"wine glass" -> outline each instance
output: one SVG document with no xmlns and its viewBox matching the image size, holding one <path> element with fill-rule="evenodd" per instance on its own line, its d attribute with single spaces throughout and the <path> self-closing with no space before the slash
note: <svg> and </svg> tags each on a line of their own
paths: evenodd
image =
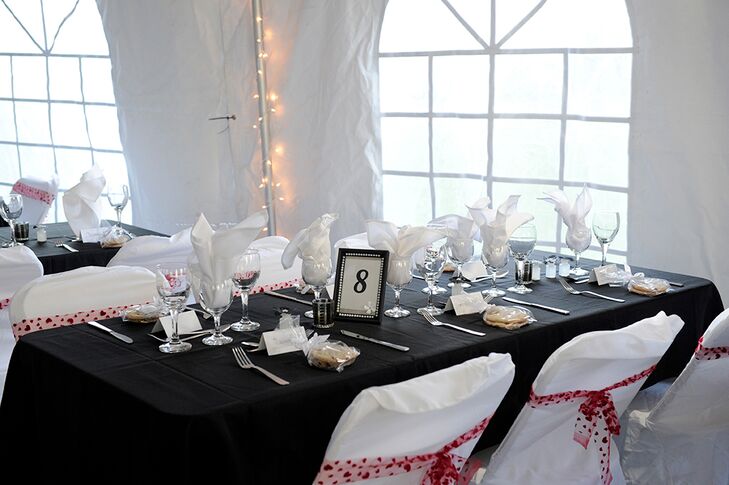
<svg viewBox="0 0 729 485">
<path fill-rule="evenodd" d="M 435 291 L 436 284 L 443 271 L 447 258 L 445 244 L 439 248 L 432 245 L 419 249 L 414 255 L 413 260 L 414 269 L 426 280 L 428 291 L 428 302 L 426 307 L 418 308 L 418 313 L 426 312 L 434 316 L 440 315 L 444 313 L 443 309 L 436 307 L 433 303 L 432 298 Z"/>
<path fill-rule="evenodd" d="M 601 246 L 602 256 L 601 266 L 605 266 L 608 248 L 610 243 L 614 240 L 619 230 L 620 224 L 620 216 L 619 212 L 613 211 L 598 211 L 593 217 L 592 228 L 595 236 Z"/>
<path fill-rule="evenodd" d="M 471 286 L 462 275 L 462 266 L 472 259 L 474 251 L 474 243 L 472 238 L 467 238 L 449 237 L 446 244 L 448 257 L 450 260 L 456 264 L 456 270 L 454 276 L 454 282 L 449 284 L 450 287 L 457 283 L 463 288 L 468 288 Z"/>
<path fill-rule="evenodd" d="M 535 246 L 537 237 L 536 228 L 533 223 L 527 223 L 515 229 L 508 241 L 509 250 L 516 263 L 517 268 L 516 273 L 516 285 L 509 288 L 506 290 L 519 294 L 525 294 L 533 291 L 524 285 L 525 263 Z"/>
<path fill-rule="evenodd" d="M 401 258 L 391 257 L 388 264 L 387 281 L 387 285 L 393 289 L 395 294 L 395 304 L 393 308 L 385 310 L 384 314 L 389 317 L 394 318 L 402 318 L 410 315 L 410 311 L 400 306 L 400 298 L 401 290 L 412 281 L 411 267 L 412 263 L 410 258 Z"/>
<path fill-rule="evenodd" d="M 159 350 L 164 353 L 176 353 L 188 351 L 193 347 L 189 342 L 182 342 L 179 337 L 178 330 L 178 318 L 179 312 L 183 310 L 190 292 L 190 284 L 188 268 L 177 265 L 157 265 L 156 272 L 156 287 L 159 295 L 168 309 L 173 324 L 171 336 L 167 342 L 159 346 Z"/>
<path fill-rule="evenodd" d="M 439 231 L 445 235 L 447 228 L 446 224 L 439 223 L 435 223 L 431 222 L 427 224 L 426 223 L 426 227 Z M 439 283 L 438 277 L 435 281 L 435 285 L 432 289 L 432 293 L 438 295 L 445 294 L 449 291 L 445 288 L 441 287 Z M 441 239 L 431 244 L 434 248 L 439 248 L 443 245 L 446 244 L 446 240 Z M 420 291 L 427 294 L 431 293 L 431 289 L 427 286 Z M 446 259 L 446 264 L 448 262 Z"/>
<path fill-rule="evenodd" d="M 497 273 L 508 264 L 509 251 L 507 243 L 496 247 L 492 247 L 488 244 L 484 244 L 482 250 L 481 259 L 483 263 L 489 270 L 492 280 L 492 287 L 482 291 L 482 296 L 499 297 L 503 296 L 507 294 L 496 286 Z"/>
<path fill-rule="evenodd" d="M 112 207 L 116 211 L 117 219 L 117 226 L 121 228 L 121 214 L 129 200 L 129 190 L 127 185 L 122 185 L 118 186 L 110 186 L 110 187 L 107 193 L 107 199 Z"/>
<path fill-rule="evenodd" d="M 325 261 L 315 261 L 311 259 L 305 259 L 302 263 L 302 278 L 305 284 L 310 285 L 314 292 L 314 300 L 320 299 L 322 290 L 324 290 L 327 284 L 332 271 L 332 260 L 327 258 Z M 313 310 L 309 310 L 304 313 L 305 316 L 309 318 L 313 318 Z"/>
<path fill-rule="evenodd" d="M 248 315 L 248 299 L 250 291 L 254 286 L 260 275 L 261 270 L 260 255 L 258 250 L 249 248 L 241 255 L 236 264 L 235 270 L 232 281 L 240 291 L 240 295 L 242 306 L 242 315 L 240 321 L 231 325 L 231 329 L 239 332 L 257 330 L 261 325 L 257 322 L 251 321 Z"/>
<path fill-rule="evenodd" d="M 568 228 L 566 235 L 566 246 L 573 251 L 575 255 L 575 267 L 570 271 L 570 275 L 576 277 L 582 277 L 586 276 L 590 273 L 580 267 L 580 254 L 589 247 L 591 241 L 592 235 L 591 231 L 585 226 L 581 224 Z"/>
<path fill-rule="evenodd" d="M 22 195 L 18 194 L 10 194 L 0 198 L 0 215 L 8 224 L 10 228 L 11 240 L 5 247 L 10 247 L 22 245 L 16 241 L 15 234 L 15 223 L 22 213 L 23 207 L 23 202 Z"/>
<path fill-rule="evenodd" d="M 222 314 L 227 311 L 231 304 L 234 296 L 233 292 L 234 286 L 232 279 L 228 278 L 221 282 L 216 283 L 194 271 L 191 271 L 192 281 L 192 285 L 197 301 L 206 312 L 213 316 L 214 322 L 214 333 L 202 339 L 203 344 L 213 346 L 225 345 L 233 341 L 231 337 L 223 335 L 220 329 L 220 322 Z"/>
</svg>

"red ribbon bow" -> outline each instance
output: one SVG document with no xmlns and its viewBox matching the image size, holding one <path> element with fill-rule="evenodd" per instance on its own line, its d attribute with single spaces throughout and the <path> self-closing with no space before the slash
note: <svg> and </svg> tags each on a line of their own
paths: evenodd
<svg viewBox="0 0 729 485">
<path fill-rule="evenodd" d="M 318 485 L 336 485 L 377 478 L 397 475 L 428 467 L 420 485 L 452 485 L 458 482 L 461 468 L 467 459 L 451 452 L 467 442 L 478 438 L 488 426 L 491 416 L 479 422 L 476 426 L 434 452 L 418 455 L 409 455 L 389 458 L 383 457 L 340 460 L 324 460 L 314 483 Z"/>
<path fill-rule="evenodd" d="M 19 181 L 12 186 L 11 192 L 40 201 L 50 206 L 55 198 L 55 195 Z"/>
<path fill-rule="evenodd" d="M 722 358 L 729 356 L 729 347 L 703 347 L 703 335 L 699 340 L 698 346 L 695 351 L 695 358 L 698 360 L 714 360 Z"/>
<path fill-rule="evenodd" d="M 611 436 L 620 434 L 619 418 L 609 391 L 635 383 L 647 377 L 655 369 L 655 365 L 641 372 L 600 390 L 582 390 L 570 391 L 546 395 L 537 395 L 531 389 L 529 404 L 533 407 L 549 405 L 572 401 L 581 398 L 585 398 L 579 407 L 579 412 L 575 424 L 574 440 L 586 449 L 587 449 L 591 437 L 601 455 L 601 478 L 604 485 L 609 485 L 612 480 L 610 465 Z"/>
</svg>

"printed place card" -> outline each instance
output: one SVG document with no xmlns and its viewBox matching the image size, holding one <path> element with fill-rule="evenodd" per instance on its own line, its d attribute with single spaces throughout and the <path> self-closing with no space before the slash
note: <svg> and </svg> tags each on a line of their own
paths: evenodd
<svg viewBox="0 0 729 485">
<path fill-rule="evenodd" d="M 270 356 L 297 351 L 301 350 L 301 344 L 307 340 L 304 327 L 298 326 L 299 327 L 287 328 L 262 333 L 261 341 L 259 344 L 259 349 L 265 348 Z"/>
<path fill-rule="evenodd" d="M 96 243 L 100 242 L 106 230 L 110 228 L 106 228 L 98 227 L 100 228 L 95 228 L 81 229 L 80 233 L 81 237 L 83 243 Z"/>
<path fill-rule="evenodd" d="M 178 317 L 178 334 L 183 335 L 191 333 L 202 329 L 200 322 L 195 311 L 187 311 L 179 314 Z M 170 316 L 165 316 L 160 318 L 153 328 L 152 333 L 164 330 L 165 333 L 169 338 L 172 334 L 172 320 Z"/>
<path fill-rule="evenodd" d="M 447 311 L 453 309 L 458 316 L 483 312 L 487 308 L 488 304 L 484 300 L 479 291 L 475 293 L 464 293 L 451 296 L 446 304 L 445 309 Z"/>
<path fill-rule="evenodd" d="M 597 282 L 599 286 L 610 283 L 609 275 L 614 275 L 618 272 L 616 264 L 610 264 L 604 266 L 598 267 L 591 270 L 589 277 L 589 282 Z"/>
</svg>

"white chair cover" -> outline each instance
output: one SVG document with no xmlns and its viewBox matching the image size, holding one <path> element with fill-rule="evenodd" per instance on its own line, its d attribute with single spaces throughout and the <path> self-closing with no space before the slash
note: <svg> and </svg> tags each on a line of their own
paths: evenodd
<svg viewBox="0 0 729 485">
<path fill-rule="evenodd" d="M 32 251 L 24 246 L 17 246 L 10 248 L 0 248 L 0 398 L 1 398 L 9 361 L 15 342 L 11 328 L 9 314 L 9 304 L 14 293 L 25 284 L 43 275 L 43 268 L 41 263 Z"/>
<path fill-rule="evenodd" d="M 285 247 L 289 244 L 289 239 L 279 236 L 269 236 L 254 241 L 249 247 L 259 251 L 261 262 L 261 274 L 254 288 L 252 289 L 251 294 L 258 293 L 264 291 L 291 287 L 298 284 L 301 274 L 301 266 L 302 262 L 300 258 L 296 257 L 292 266 L 288 269 L 284 269 L 281 263 L 281 256 Z"/>
<path fill-rule="evenodd" d="M 336 258 L 338 257 L 338 251 L 340 248 L 369 249 L 374 249 L 369 245 L 367 233 L 363 232 L 349 236 L 343 238 L 339 240 L 334 244 L 334 248 L 333 257 Z"/>
<path fill-rule="evenodd" d="M 186 267 L 189 258 L 193 251 L 190 236 L 191 228 L 187 228 L 169 237 L 149 235 L 136 237 L 124 244 L 109 262 L 106 267 L 119 266 L 138 266 L 154 271 L 157 264 L 179 264 Z"/>
<path fill-rule="evenodd" d="M 729 308 L 715 318 L 704 334 L 700 346 L 681 374 L 667 390 L 663 382 L 661 387 L 666 393 L 652 409 L 634 409 L 629 413 L 622 463 L 627 483 L 644 484 L 664 483 L 669 484 L 729 484 L 729 400 L 726 393 L 729 388 Z M 652 387 L 644 392 L 652 396 L 658 394 Z"/>
<path fill-rule="evenodd" d="M 425 475 L 430 473 L 433 483 L 442 483 L 434 479 L 449 470 L 457 474 L 510 386 L 514 375 L 514 366 L 508 354 L 491 354 L 458 365 L 399 383 L 366 389 L 359 394 L 345 411 L 333 433 L 320 471 L 314 483 L 319 485 L 336 483 L 366 482 L 370 484 L 419 484 Z M 394 458 L 396 464 L 388 467 Z M 386 476 L 391 472 L 396 472 L 394 476 Z"/>
<path fill-rule="evenodd" d="M 33 331 L 118 316 L 119 312 L 132 305 L 152 302 L 157 294 L 154 273 L 144 268 L 119 266 L 110 268 L 89 266 L 61 273 L 43 276 L 27 284 L 16 292 L 10 305 L 10 316 L 13 332 L 17 338 Z"/>
<path fill-rule="evenodd" d="M 667 316 L 662 312 L 657 315 L 618 330 L 591 332 L 576 337 L 556 350 L 545 363 L 533 385 L 533 395 L 544 397 L 532 398 L 524 407 L 504 440 L 494 454 L 486 470 L 484 484 L 608 484 L 612 472 L 612 483 L 624 483 L 617 452 L 611 438 L 610 427 L 618 424 L 618 418 L 638 391 L 641 384 L 669 346 L 684 323 L 678 316 Z M 586 397 L 572 397 L 577 390 L 594 391 Z M 592 411 L 596 413 L 594 430 L 590 428 L 591 419 L 585 416 Z M 566 393 L 560 399 L 557 393 Z M 614 414 L 610 412 L 613 402 Z"/>
<path fill-rule="evenodd" d="M 41 223 L 45 218 L 51 206 L 57 195 L 58 189 L 58 179 L 55 175 L 51 180 L 47 180 L 31 177 L 21 177 L 13 186 L 11 193 L 21 194 L 23 199 L 23 210 L 19 221 L 26 221 L 33 225 Z"/>
</svg>

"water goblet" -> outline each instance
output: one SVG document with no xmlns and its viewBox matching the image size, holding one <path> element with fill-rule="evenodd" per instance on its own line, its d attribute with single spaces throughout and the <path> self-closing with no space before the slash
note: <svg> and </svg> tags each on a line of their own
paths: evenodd
<svg viewBox="0 0 729 485">
<path fill-rule="evenodd" d="M 601 266 L 605 266 L 609 244 L 613 241 L 619 231 L 620 223 L 620 216 L 619 212 L 613 211 L 598 211 L 593 217 L 592 227 L 593 232 L 601 247 L 602 257 Z"/>
<path fill-rule="evenodd" d="M 220 320 L 223 313 L 228 310 L 233 300 L 234 296 L 233 290 L 234 286 L 233 280 L 229 278 L 217 283 L 214 282 L 200 274 L 192 272 L 192 285 L 196 298 L 203 309 L 213 317 L 214 323 L 214 333 L 202 339 L 203 344 L 213 346 L 225 345 L 234 341 L 231 337 L 223 335 L 220 330 L 221 324 Z"/>
<path fill-rule="evenodd" d="M 516 285 L 509 288 L 506 290 L 519 294 L 525 294 L 533 291 L 526 287 L 524 283 L 525 269 L 525 263 L 535 246 L 537 237 L 536 228 L 533 223 L 526 223 L 514 230 L 508 241 L 509 250 L 516 263 L 517 268 L 516 273 Z"/>
<path fill-rule="evenodd" d="M 401 258 L 391 257 L 388 264 L 387 281 L 387 285 L 391 287 L 395 294 L 395 304 L 393 308 L 385 310 L 384 314 L 389 317 L 394 318 L 402 318 L 410 315 L 410 311 L 400 306 L 400 296 L 402 289 L 412 281 L 411 266 L 412 264 L 410 258 Z"/>
<path fill-rule="evenodd" d="M 580 254 L 589 247 L 592 236 L 591 231 L 584 225 L 580 224 L 568 229 L 566 236 L 566 244 L 568 248 L 572 250 L 575 255 L 575 265 L 569 274 L 575 277 L 582 277 L 586 276 L 590 273 L 580 267 Z"/>
<path fill-rule="evenodd" d="M 172 322 L 172 334 L 167 342 L 159 346 L 159 350 L 164 353 L 178 353 L 188 351 L 193 347 L 189 342 L 184 342 L 180 341 L 178 330 L 178 318 L 179 312 L 183 310 L 186 304 L 190 291 L 190 284 L 188 268 L 177 265 L 157 265 L 156 272 L 156 286 L 158 294 L 168 309 Z"/>
<path fill-rule="evenodd" d="M 474 243 L 472 238 L 453 238 L 449 237 L 446 244 L 448 257 L 452 262 L 456 264 L 456 269 L 453 280 L 453 283 L 449 283 L 449 288 L 459 283 L 462 288 L 468 288 L 472 285 L 462 276 L 462 266 L 472 259 L 474 251 Z"/>
<path fill-rule="evenodd" d="M 443 309 L 436 307 L 433 303 L 432 298 L 435 293 L 435 289 L 438 279 L 442 273 L 447 259 L 445 246 L 437 247 L 431 245 L 420 249 L 415 254 L 413 258 L 413 267 L 424 279 L 428 286 L 428 299 L 427 306 L 418 309 L 418 313 L 426 312 L 434 316 L 440 315 L 444 313 Z"/>
<path fill-rule="evenodd" d="M 325 289 L 332 272 L 332 263 L 330 258 L 323 261 L 317 261 L 310 259 L 305 259 L 302 263 L 302 278 L 305 284 L 311 286 L 314 292 L 314 300 L 321 299 L 321 292 Z M 313 310 L 308 310 L 303 315 L 309 318 L 313 318 Z"/>
<path fill-rule="evenodd" d="M 257 330 L 260 326 L 259 322 L 251 321 L 248 315 L 248 299 L 250 291 L 254 286 L 260 275 L 261 270 L 260 255 L 256 249 L 248 249 L 238 258 L 232 280 L 234 284 L 240 291 L 240 295 L 242 306 L 242 315 L 240 321 L 231 325 L 231 330 L 240 332 Z"/>
<path fill-rule="evenodd" d="M 10 228 L 11 242 L 5 245 L 4 247 L 12 247 L 20 245 L 15 238 L 15 223 L 22 213 L 23 207 L 23 202 L 22 195 L 18 194 L 10 194 L 0 198 L 0 215 L 8 224 Z"/>
<path fill-rule="evenodd" d="M 483 263 L 487 268 L 489 270 L 492 281 L 492 287 L 482 291 L 482 296 L 499 297 L 503 296 L 507 294 L 496 286 L 496 281 L 499 271 L 508 265 L 509 251 L 507 244 L 499 245 L 495 247 L 491 247 L 490 245 L 484 244 L 482 250 L 481 259 Z"/>
<path fill-rule="evenodd" d="M 119 186 L 110 186 L 107 193 L 107 200 L 116 212 L 117 218 L 116 226 L 121 227 L 121 215 L 129 200 L 129 190 L 127 185 L 123 185 Z"/>
</svg>

